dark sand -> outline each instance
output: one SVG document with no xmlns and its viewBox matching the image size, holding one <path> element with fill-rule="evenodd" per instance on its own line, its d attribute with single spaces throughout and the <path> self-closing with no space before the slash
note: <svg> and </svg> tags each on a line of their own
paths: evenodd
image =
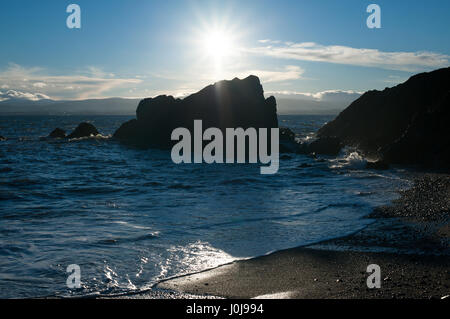
<svg viewBox="0 0 450 319">
<path fill-rule="evenodd" d="M 366 253 L 333 251 L 299 248 L 279 252 L 263 257 L 237 262 L 208 271 L 171 280 L 161 283 L 158 287 L 196 294 L 207 294 L 221 296 L 228 298 L 383 298 L 442 298 L 450 293 L 449 272 L 448 266 L 450 259 L 446 257 L 419 257 L 412 255 L 398 255 L 386 253 Z M 369 264 L 377 264 L 381 267 L 382 281 L 380 289 L 368 289 L 366 282 L 368 275 L 366 269 Z"/>
<path fill-rule="evenodd" d="M 351 236 L 328 241 L 307 247 L 284 250 L 269 255 L 248 260 L 235 262 L 212 270 L 168 280 L 157 285 L 153 291 L 140 296 L 150 298 L 157 291 L 168 291 L 191 294 L 191 297 L 202 295 L 220 296 L 227 298 L 414 298 L 448 298 L 450 291 L 449 211 L 450 204 L 450 176 L 446 174 L 421 174 L 415 178 L 415 186 L 409 190 L 401 192 L 401 197 L 390 206 L 377 208 L 370 216 L 378 220 L 365 229 Z M 369 275 L 366 271 L 369 264 L 378 264 L 381 268 L 381 289 L 368 289 L 366 282 Z"/>
</svg>

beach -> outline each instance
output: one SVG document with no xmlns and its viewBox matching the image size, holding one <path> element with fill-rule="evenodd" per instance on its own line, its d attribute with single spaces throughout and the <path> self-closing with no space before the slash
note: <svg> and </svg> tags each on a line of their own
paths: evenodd
<svg viewBox="0 0 450 319">
<path fill-rule="evenodd" d="M 215 296 L 229 298 L 336 298 L 421 298 L 446 299 L 450 293 L 449 244 L 449 233 L 450 175 L 442 173 L 418 173 L 414 175 L 414 187 L 399 193 L 400 197 L 390 205 L 377 208 L 369 217 L 377 218 L 375 222 L 361 231 L 346 237 L 325 241 L 319 244 L 280 251 L 264 256 L 232 263 L 213 269 L 164 281 L 157 285 L 155 289 L 205 296 Z M 368 289 L 367 284 L 368 273 L 366 268 L 372 264 L 380 265 L 381 272 L 381 288 Z"/>
</svg>

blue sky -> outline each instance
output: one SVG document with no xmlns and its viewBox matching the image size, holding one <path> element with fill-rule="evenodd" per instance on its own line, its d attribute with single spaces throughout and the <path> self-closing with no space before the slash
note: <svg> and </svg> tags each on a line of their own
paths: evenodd
<svg viewBox="0 0 450 319">
<path fill-rule="evenodd" d="M 56 99 L 77 99 L 119 96 L 124 97 L 145 97 L 166 93 L 180 96 L 192 92 L 218 80 L 255 74 L 261 78 L 266 92 L 289 95 L 304 94 L 319 97 L 323 91 L 361 92 L 370 89 L 380 89 L 402 82 L 413 74 L 450 65 L 450 24 L 448 20 L 450 1 L 391 1 L 372 0 L 272 1 L 212 1 L 97 0 L 47 1 L 15 0 L 2 2 L 0 14 L 0 34 L 3 41 L 0 52 L 0 92 L 13 91 L 26 97 L 35 98 L 46 96 Z M 381 8 L 382 29 L 368 29 L 366 6 L 376 2 Z M 68 29 L 66 7 L 74 2 L 81 7 L 82 29 Z"/>
</svg>

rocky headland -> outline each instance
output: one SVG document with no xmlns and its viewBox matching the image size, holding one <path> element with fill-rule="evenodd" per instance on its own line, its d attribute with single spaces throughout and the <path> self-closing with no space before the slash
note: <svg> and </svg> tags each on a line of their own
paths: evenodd
<svg viewBox="0 0 450 319">
<path fill-rule="evenodd" d="M 369 91 L 364 94 L 338 115 L 336 119 L 328 123 L 317 132 L 318 139 L 338 138 L 343 145 L 355 147 L 365 155 L 388 164 L 415 164 L 428 167 L 450 168 L 450 135 L 447 130 L 450 120 L 450 68 L 443 68 L 432 72 L 415 75 L 405 82 L 392 88 L 387 88 L 382 91 Z"/>
</svg>

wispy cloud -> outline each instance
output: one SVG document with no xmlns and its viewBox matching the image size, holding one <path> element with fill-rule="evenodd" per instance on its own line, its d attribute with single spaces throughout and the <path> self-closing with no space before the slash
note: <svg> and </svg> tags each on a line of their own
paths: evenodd
<svg viewBox="0 0 450 319">
<path fill-rule="evenodd" d="M 239 73 L 239 77 L 243 78 L 249 75 L 254 75 L 258 76 L 263 83 L 280 82 L 292 80 L 296 80 L 301 78 L 304 70 L 298 66 L 288 65 L 282 69 L 274 70 L 266 70 L 260 69 L 241 71 Z"/>
<path fill-rule="evenodd" d="M 170 75 L 158 76 L 161 78 L 180 81 L 175 87 L 159 90 L 152 90 L 151 95 L 168 94 L 181 98 L 198 91 L 207 85 L 223 80 L 231 80 L 236 77 L 242 79 L 247 77 L 250 75 L 254 75 L 259 77 L 263 85 L 269 83 L 282 82 L 301 79 L 304 72 L 302 68 L 298 66 L 288 65 L 283 67 L 271 69 L 259 68 L 252 69 L 241 66 L 227 68 L 219 75 L 217 75 L 204 69 L 196 69 L 177 78 L 176 75 Z M 194 79 L 189 81 L 184 81 L 184 79 Z"/>
<path fill-rule="evenodd" d="M 405 77 L 404 77 L 396 75 L 389 75 L 387 78 L 382 80 L 382 82 L 387 83 L 392 85 L 393 84 L 398 84 L 404 82 L 409 78 Z"/>
<path fill-rule="evenodd" d="M 324 62 L 360 66 L 373 67 L 392 70 L 396 70 L 414 72 L 449 66 L 450 64 L 450 56 L 443 54 L 432 52 L 423 51 L 417 52 L 387 52 L 376 49 L 356 48 L 339 45 L 323 45 L 312 42 L 295 43 L 287 42 L 280 44 L 276 41 L 268 40 L 262 40 L 263 46 L 246 49 L 248 53 L 259 55 L 283 59 Z"/>
<path fill-rule="evenodd" d="M 264 44 L 272 43 L 273 44 L 281 43 L 281 41 L 274 40 L 268 39 L 262 39 L 260 40 L 257 41 Z"/>
<path fill-rule="evenodd" d="M 107 92 L 113 89 L 131 87 L 142 82 L 142 79 L 132 78 L 117 78 L 114 74 L 102 72 L 100 69 L 91 67 L 72 75 L 53 75 L 43 68 L 35 67 L 28 68 L 15 64 L 11 64 L 5 69 L 0 71 L 0 87 L 13 90 L 19 92 L 35 92 L 29 94 L 36 94 L 36 90 L 41 94 L 56 99 L 63 99 L 67 98 L 74 99 L 81 99 L 101 97 Z"/>
</svg>

